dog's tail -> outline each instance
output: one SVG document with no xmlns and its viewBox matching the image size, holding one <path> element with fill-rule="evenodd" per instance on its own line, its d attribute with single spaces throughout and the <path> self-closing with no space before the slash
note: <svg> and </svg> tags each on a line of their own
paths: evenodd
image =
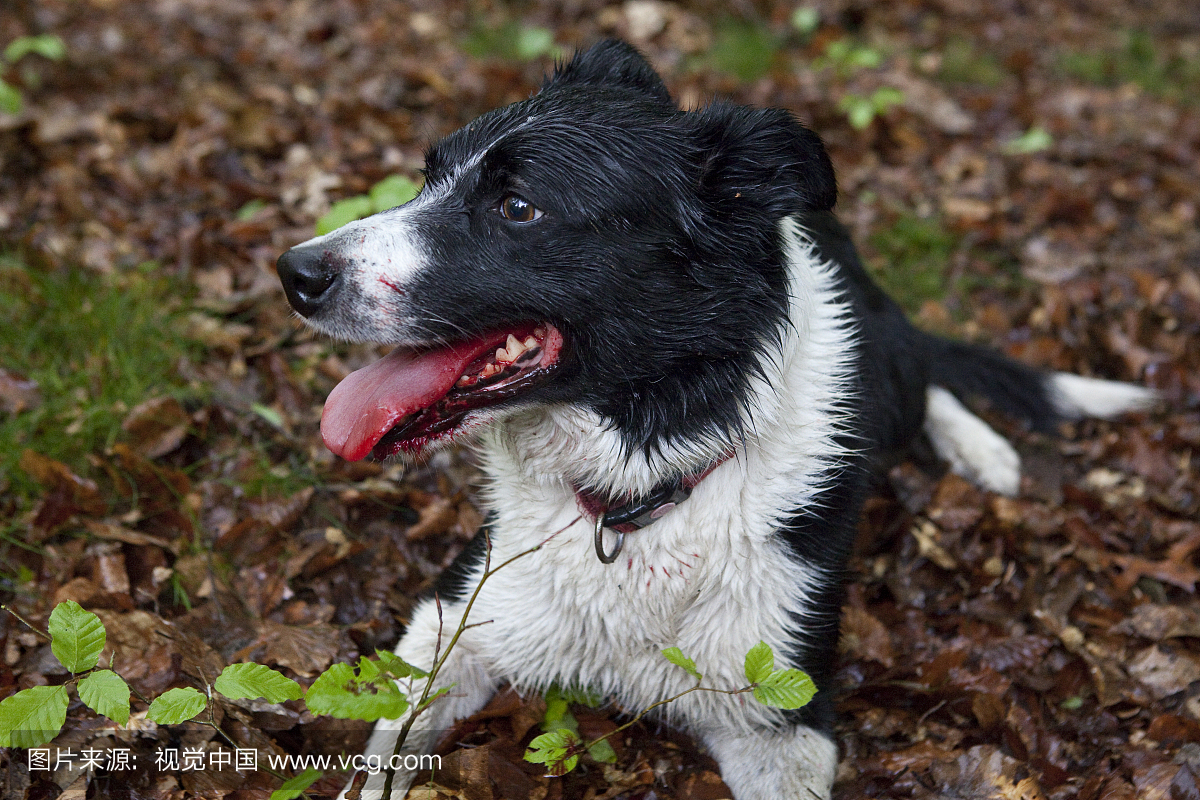
<svg viewBox="0 0 1200 800">
<path fill-rule="evenodd" d="M 1014 495 L 1019 487 L 1020 459 L 1009 443 L 961 404 L 962 399 L 982 397 L 999 410 L 1028 422 L 1037 430 L 1052 431 L 1060 421 L 1087 417 L 1112 418 L 1129 411 L 1148 409 L 1160 399 L 1156 391 L 1132 384 L 1084 377 L 1064 372 L 1042 372 L 1012 360 L 993 350 L 918 332 L 928 359 L 929 384 L 924 428 L 939 455 L 949 462 L 953 471 L 990 490 Z"/>
</svg>

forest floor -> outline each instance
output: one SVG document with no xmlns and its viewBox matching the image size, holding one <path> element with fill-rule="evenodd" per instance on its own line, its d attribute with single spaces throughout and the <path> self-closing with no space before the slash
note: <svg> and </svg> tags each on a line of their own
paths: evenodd
<svg viewBox="0 0 1200 800">
<path fill-rule="evenodd" d="M 837 675 L 838 798 L 1200 798 L 1200 330 L 1200 15 L 1194 3 L 1161 0 L 823 1 L 802 5 L 738 2 L 521 3 L 343 0 L 8 0 L 0 12 L 0 46 L 37 33 L 62 37 L 64 59 L 27 55 L 0 69 L 24 107 L 0 116 L 0 601 L 42 630 L 55 603 L 73 599 L 103 619 L 115 668 L 144 699 L 178 686 L 204 687 L 227 663 L 255 659 L 307 684 L 328 665 L 393 646 L 417 597 L 479 528 L 478 473 L 464 451 L 416 467 L 339 461 L 320 445 L 321 403 L 338 380 L 382 351 L 315 337 L 292 316 L 273 270 L 279 253 L 308 237 L 334 201 L 366 193 L 390 174 L 417 180 L 424 146 L 490 109 L 529 96 L 557 55 L 606 35 L 621 35 L 646 52 L 684 108 L 718 97 L 790 109 L 825 138 L 840 178 L 839 210 L 876 275 L 926 329 L 989 344 L 1038 367 L 1145 383 L 1163 392 L 1163 408 L 1116 422 L 1067 425 L 1058 438 L 1033 435 L 991 416 L 1015 441 L 1026 465 L 1019 497 L 1005 499 L 913 462 L 892 469 L 868 503 L 851 567 Z M 152 768 L 156 748 L 241 746 L 276 753 L 336 753 L 360 748 L 369 726 L 314 717 L 297 704 L 214 700 L 217 726 L 155 726 L 136 700 L 132 722 L 119 730 L 74 701 L 58 749 L 129 747 L 142 757 L 136 770 L 31 769 L 21 750 L 0 752 L 0 794 L 7 798 L 265 798 L 280 780 L 268 773 Z M 549 779 L 520 756 L 545 714 L 545 700 L 506 692 L 445 739 L 439 796 L 462 798 L 727 798 L 715 764 L 681 733 L 644 721 L 614 738 L 615 760 Z M 42 638 L 13 615 L 0 613 L 0 697 L 70 678 Z M 583 733 L 606 733 L 638 709 L 572 706 Z M 328 774 L 309 794 L 334 793 L 345 777 Z"/>
</svg>

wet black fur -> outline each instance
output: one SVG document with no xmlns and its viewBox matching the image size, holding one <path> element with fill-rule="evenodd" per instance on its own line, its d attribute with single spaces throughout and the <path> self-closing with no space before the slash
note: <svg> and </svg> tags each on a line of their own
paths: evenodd
<svg viewBox="0 0 1200 800">
<path fill-rule="evenodd" d="M 833 262 L 859 336 L 854 340 L 856 371 L 843 399 L 852 424 L 845 436 L 855 455 L 830 468 L 818 507 L 798 510 L 780 532 L 796 558 L 823 567 L 831 577 L 809 616 L 797 622 L 796 660 L 824 687 L 834 667 L 842 571 L 855 534 L 872 456 L 904 450 L 922 430 L 927 388 L 932 382 L 960 395 L 978 394 L 1043 428 L 1055 420 L 1041 374 L 990 351 L 937 338 L 914 329 L 896 304 L 869 278 L 847 234 L 831 212 L 837 196 L 833 168 L 820 139 L 787 112 L 718 103 L 693 112 L 678 109 L 658 76 L 633 48 L 608 40 L 577 55 L 528 100 L 488 113 L 434 145 L 426 154 L 426 191 L 446 194 L 415 217 L 436 269 L 424 270 L 405 288 L 410 304 L 421 311 L 419 335 L 432 342 L 467 338 L 523 321 L 550 321 L 563 332 L 566 344 L 558 373 L 519 402 L 564 402 L 592 408 L 617 430 L 631 448 L 649 452 L 680 442 L 708 439 L 738 442 L 745 413 L 754 418 L 750 388 L 763 352 L 771 352 L 788 329 L 788 276 L 778 223 L 795 215 L 823 258 Z M 481 535 L 439 582 L 445 597 L 462 591 L 462 578 L 483 554 Z M 516 192 L 545 213 L 536 223 L 517 224 L 496 213 L 502 197 Z M 795 717 L 827 732 L 833 716 L 827 692 Z"/>
<path fill-rule="evenodd" d="M 776 222 L 790 213 L 829 209 L 836 195 L 832 167 L 818 138 L 785 112 L 721 104 L 688 114 L 676 109 L 658 77 L 635 51 L 620 43 L 606 42 L 574 58 L 530 100 L 493 111 L 436 144 L 427 154 L 427 191 L 435 191 L 481 151 L 487 153 L 466 181 L 455 179 L 456 195 L 422 220 L 442 268 L 410 287 L 411 301 L 432 320 L 461 318 L 460 308 L 477 309 L 472 334 L 522 318 L 551 321 L 564 332 L 568 347 L 559 378 L 526 400 L 567 401 L 593 408 L 613 424 L 631 446 L 648 450 L 690 438 L 737 436 L 750 381 L 763 348 L 778 341 L 787 322 L 787 285 Z M 534 224 L 514 225 L 494 213 L 495 204 L 508 192 L 521 194 L 546 214 Z M 427 322 L 430 337 L 462 336 L 450 327 Z"/>
<path fill-rule="evenodd" d="M 660 79 L 634 49 L 609 40 L 573 57 L 529 100 L 490 112 L 433 146 L 427 153 L 427 192 L 454 180 L 459 189 L 451 202 L 423 221 L 441 267 L 411 287 L 411 299 L 431 319 L 463 319 L 460 308 L 472 309 L 473 334 L 523 318 L 552 321 L 569 342 L 558 378 L 523 400 L 563 401 L 592 407 L 616 428 L 629 445 L 649 451 L 679 441 L 712 436 L 737 440 L 750 386 L 761 353 L 778 343 L 788 324 L 787 276 L 778 223 L 795 214 L 823 257 L 835 263 L 858 330 L 857 374 L 844 399 L 854 422 L 848 444 L 863 457 L 831 467 L 819 510 L 802 510 L 780 531 L 796 558 L 825 567 L 833 579 L 797 628 L 806 632 L 793 655 L 822 687 L 832 675 L 841 595 L 840 572 L 850 552 L 874 454 L 902 452 L 922 430 L 926 388 L 932 381 L 960 394 L 979 394 L 1044 428 L 1055 420 L 1039 373 L 984 349 L 939 339 L 912 328 L 899 307 L 869 278 L 844 227 L 831 212 L 837 193 L 832 167 L 820 139 L 786 112 L 719 103 L 691 113 L 678 110 Z M 509 191 L 520 194 L 546 213 L 536 224 L 514 225 L 494 212 Z M 792 717 L 826 731 L 833 717 L 828 692 Z M 481 539 L 456 562 L 441 588 L 453 592 L 482 550 Z M 465 186 L 454 171 L 486 150 Z M 430 337 L 460 337 L 463 331 L 427 322 Z"/>
</svg>

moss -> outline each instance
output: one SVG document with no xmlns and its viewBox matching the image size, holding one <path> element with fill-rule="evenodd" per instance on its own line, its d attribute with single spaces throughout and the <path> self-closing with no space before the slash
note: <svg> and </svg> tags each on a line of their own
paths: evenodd
<svg viewBox="0 0 1200 800">
<path fill-rule="evenodd" d="M 990 53 L 979 49 L 970 40 L 963 38 L 953 38 L 947 42 L 941 56 L 938 78 L 948 83 L 975 85 L 990 88 L 994 88 L 1004 82 L 1008 74 L 997 58 Z"/>
<path fill-rule="evenodd" d="M 733 76 L 742 81 L 753 81 L 767 74 L 772 67 L 782 45 L 782 38 L 761 22 L 730 17 L 717 23 L 713 43 L 706 59 L 708 67 Z"/>
<path fill-rule="evenodd" d="M 1149 94 L 1165 100 L 1194 104 L 1198 101 L 1196 86 L 1200 84 L 1200 57 L 1182 52 L 1169 53 L 1162 51 L 1149 31 L 1132 30 L 1124 33 L 1121 47 L 1103 50 L 1063 51 L 1056 59 L 1058 69 L 1061 73 L 1092 83 L 1108 86 L 1133 83 Z"/>
<path fill-rule="evenodd" d="M 181 302 L 178 287 L 152 266 L 110 277 L 79 270 L 47 272 L 31 268 L 12 256 L 0 256 L 0 367 L 37 383 L 39 400 L 23 411 L 0 415 L 0 485 L 8 483 L 13 491 L 30 497 L 37 490 L 16 463 L 26 447 L 81 469 L 88 453 L 100 451 L 116 442 L 127 410 L 151 396 L 169 395 L 182 399 L 191 392 L 176 372 L 180 359 L 199 353 L 199 345 L 186 338 L 179 323 Z"/>
<path fill-rule="evenodd" d="M 926 300 L 941 300 L 947 294 L 947 267 L 951 256 L 958 245 L 958 237 L 944 227 L 938 218 L 923 219 L 914 215 L 902 215 L 887 227 L 877 231 L 869 237 L 869 243 L 878 255 L 870 261 L 872 274 L 882 287 L 910 314 L 915 314 Z"/>
</svg>

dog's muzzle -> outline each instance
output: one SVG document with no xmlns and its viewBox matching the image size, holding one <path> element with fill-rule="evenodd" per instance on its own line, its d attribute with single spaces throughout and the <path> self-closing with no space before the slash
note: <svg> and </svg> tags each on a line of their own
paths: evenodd
<svg viewBox="0 0 1200 800">
<path fill-rule="evenodd" d="M 279 257 L 276 264 L 278 274 L 289 302 L 296 311 L 306 318 L 315 315 L 336 295 L 341 283 L 341 270 L 335 266 L 333 257 L 329 250 L 321 244 L 302 244 L 288 250 Z"/>
</svg>

